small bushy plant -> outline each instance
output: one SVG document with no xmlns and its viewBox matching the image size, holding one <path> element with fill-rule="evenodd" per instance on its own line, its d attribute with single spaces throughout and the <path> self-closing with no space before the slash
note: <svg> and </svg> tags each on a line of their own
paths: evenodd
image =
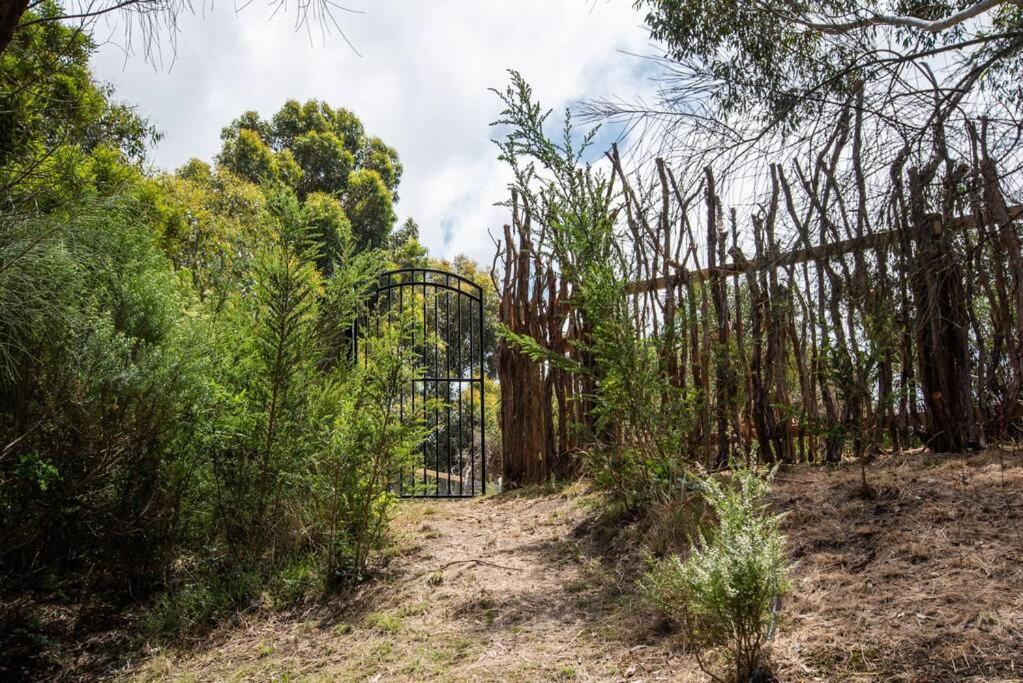
<svg viewBox="0 0 1023 683">
<path fill-rule="evenodd" d="M 326 385 L 316 400 L 324 407 L 324 426 L 317 437 L 319 446 L 311 460 L 309 510 L 312 515 L 308 523 L 319 543 L 322 569 L 327 585 L 337 585 L 360 579 L 366 571 L 372 552 L 380 547 L 386 535 L 389 520 L 397 497 L 392 484 L 412 465 L 413 453 L 428 432 L 421 417 L 404 412 L 402 408 L 418 371 L 415 350 L 410 341 L 419 327 L 413 316 L 383 323 L 379 332 L 362 338 L 359 362 L 348 368 L 343 380 Z"/>
<path fill-rule="evenodd" d="M 769 477 L 750 470 L 739 470 L 726 482 L 707 476 L 701 482 L 704 495 L 717 519 L 716 529 L 700 533 L 685 559 L 674 555 L 654 564 L 640 583 L 651 602 L 680 624 L 696 651 L 701 668 L 716 681 L 747 682 L 761 667 L 763 649 L 773 630 L 777 602 L 788 588 L 784 541 L 779 526 L 780 517 L 769 512 L 763 501 L 769 487 Z M 706 659 L 708 651 L 720 661 L 717 666 Z"/>
</svg>

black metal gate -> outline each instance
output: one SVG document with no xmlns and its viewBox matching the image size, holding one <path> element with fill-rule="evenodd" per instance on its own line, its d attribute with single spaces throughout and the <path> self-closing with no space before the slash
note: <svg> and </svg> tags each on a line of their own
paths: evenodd
<svg viewBox="0 0 1023 683">
<path fill-rule="evenodd" d="M 423 419 L 430 430 L 411 469 L 398 477 L 395 485 L 401 497 L 469 497 L 486 492 L 486 463 L 483 326 L 483 294 L 479 285 L 457 274 L 429 268 L 404 268 L 384 273 L 372 295 L 367 317 L 357 323 L 353 341 L 356 358 L 360 324 L 379 327 L 381 320 L 396 314 L 400 316 L 414 306 L 416 315 L 422 315 L 420 336 L 409 341 L 419 361 L 421 371 L 412 382 L 409 392 L 400 398 L 400 413 L 403 420 L 414 415 Z"/>
</svg>

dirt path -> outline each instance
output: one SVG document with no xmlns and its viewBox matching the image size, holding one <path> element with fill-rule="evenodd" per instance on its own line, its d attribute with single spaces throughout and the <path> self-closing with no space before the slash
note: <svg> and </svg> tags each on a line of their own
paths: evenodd
<svg viewBox="0 0 1023 683">
<path fill-rule="evenodd" d="M 536 497 L 504 497 L 459 501 L 404 501 L 396 523 L 400 550 L 381 581 L 370 584 L 353 601 L 332 611 L 320 607 L 305 614 L 260 615 L 211 638 L 208 643 L 180 654 L 158 653 L 135 674 L 142 679 L 249 680 L 529 680 L 686 680 L 693 667 L 678 653 L 672 653 L 663 636 L 652 631 L 649 616 L 637 624 L 633 581 L 616 575 L 616 570 L 587 552 L 588 541 L 579 540 L 573 532 L 588 515 L 580 499 L 548 495 Z"/>
<path fill-rule="evenodd" d="M 636 597 L 635 578 L 640 567 L 636 528 L 595 526 L 592 498 L 576 495 L 504 495 L 468 501 L 403 502 L 395 527 L 398 540 L 386 572 L 347 600 L 284 613 L 261 609 L 182 649 L 146 653 L 123 669 L 119 677 L 152 680 L 290 680 L 415 681 L 561 680 L 704 681 L 681 643 Z M 910 456 L 876 464 L 870 474 L 875 497 L 861 496 L 858 468 L 790 467 L 777 478 L 772 500 L 777 510 L 787 512 L 783 526 L 793 567 L 792 592 L 784 601 L 781 627 L 771 649 L 776 673 L 784 681 L 1021 681 L 1023 663 L 1023 455 L 995 452 L 968 457 Z"/>
</svg>

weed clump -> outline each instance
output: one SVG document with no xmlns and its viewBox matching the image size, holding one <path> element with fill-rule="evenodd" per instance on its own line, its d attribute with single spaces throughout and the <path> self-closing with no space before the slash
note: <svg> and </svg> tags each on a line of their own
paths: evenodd
<svg viewBox="0 0 1023 683">
<path fill-rule="evenodd" d="M 787 567 L 778 516 L 767 511 L 763 500 L 768 490 L 770 478 L 749 470 L 738 470 L 728 483 L 707 476 L 701 480 L 704 495 L 717 521 L 716 528 L 700 532 L 685 559 L 675 554 L 654 564 L 641 580 L 642 589 L 649 600 L 681 626 L 687 638 L 696 649 L 700 667 L 716 681 L 747 682 L 761 671 L 764 647 L 774 630 L 778 600 L 788 590 Z"/>
</svg>

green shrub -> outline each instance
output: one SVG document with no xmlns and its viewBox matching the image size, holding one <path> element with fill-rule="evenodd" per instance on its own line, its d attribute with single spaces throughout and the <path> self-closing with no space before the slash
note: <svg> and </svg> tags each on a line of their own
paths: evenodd
<svg viewBox="0 0 1023 683">
<path fill-rule="evenodd" d="M 691 643 L 696 647 L 701 668 L 718 681 L 748 681 L 760 667 L 763 649 L 773 630 L 777 602 L 788 587 L 783 537 L 779 529 L 779 517 L 768 512 L 763 502 L 770 479 L 748 470 L 740 470 L 725 484 L 707 476 L 702 482 L 705 497 L 717 518 L 716 530 L 699 535 L 686 560 L 674 555 L 654 565 L 641 581 L 644 592 L 655 605 L 680 624 Z M 724 663 L 718 667 L 704 658 L 707 650 Z"/>
<path fill-rule="evenodd" d="M 6 601 L 43 588 L 90 603 L 149 597 L 151 631 L 166 634 L 194 631 L 243 608 L 292 604 L 364 574 L 385 541 L 395 478 L 425 434 L 421 425 L 400 419 L 415 371 L 411 341 L 416 320 L 359 340 L 360 364 L 351 363 L 351 323 L 362 314 L 387 262 L 386 244 L 401 170 L 395 151 L 366 136 L 354 114 L 314 102 L 287 105 L 271 124 L 245 114 L 225 136 L 224 152 L 214 167 L 194 159 L 175 174 L 152 174 L 143 163 L 155 129 L 93 81 L 88 61 L 95 46 L 89 35 L 56 22 L 30 22 L 0 57 L 0 289 L 0 590 Z M 349 167 L 313 168 L 339 151 L 358 167 L 349 184 Z M 24 18 L 52 15 L 59 8 L 47 0 Z M 322 125 L 330 124 L 338 150 L 323 148 Z M 11 657 L 0 643 L 0 669 Z"/>
<path fill-rule="evenodd" d="M 343 371 L 341 380 L 325 385 L 315 400 L 323 407 L 322 427 L 317 438 L 318 447 L 311 460 L 308 528 L 312 529 L 321 549 L 322 569 L 329 584 L 341 584 L 360 579 L 367 568 L 372 552 L 380 547 L 386 536 L 387 526 L 396 498 L 393 485 L 402 472 L 409 470 L 418 445 L 428 432 L 420 415 L 402 414 L 402 405 L 409 402 L 408 393 L 417 374 L 416 355 L 411 342 L 417 328 L 422 339 L 422 327 L 410 316 L 405 319 L 382 323 L 379 333 L 360 338 L 360 361 Z"/>
<path fill-rule="evenodd" d="M 183 418 L 197 391 L 196 325 L 184 312 L 187 297 L 166 260 L 154 245 L 142 208 L 128 196 L 66 207 L 67 214 L 3 215 L 12 229 L 0 231 L 0 451 L 0 574 L 16 582 L 47 564 L 59 575 L 69 569 L 124 585 L 124 576 L 136 587 L 156 574 L 171 540 L 177 493 L 165 485 L 167 471 L 180 457 L 171 446 L 188 424 Z"/>
<path fill-rule="evenodd" d="M 161 595 L 146 615 L 145 623 L 146 631 L 154 635 L 173 636 L 196 631 L 212 624 L 219 619 L 251 602 L 262 584 L 262 579 L 256 571 L 240 571 L 225 576 L 205 575 L 191 577 L 175 590 Z"/>
<path fill-rule="evenodd" d="M 548 138 L 549 117 L 519 73 L 511 71 L 511 84 L 503 91 L 495 91 L 505 106 L 497 123 L 509 129 L 505 139 L 497 143 L 503 160 L 510 164 L 515 178 L 514 190 L 528 213 L 535 240 L 571 294 L 572 324 L 576 329 L 565 349 L 550 350 L 545 339 L 502 329 L 503 341 L 546 367 L 574 375 L 579 389 L 572 424 L 560 425 L 580 447 L 582 465 L 595 484 L 608 494 L 614 506 L 632 515 L 668 498 L 691 464 L 694 450 L 689 447 L 708 430 L 698 430 L 697 411 L 705 397 L 671 378 L 670 360 L 681 352 L 684 366 L 686 350 L 679 348 L 679 329 L 655 325 L 650 329 L 646 302 L 629 291 L 629 284 L 645 276 L 626 246 L 639 236 L 618 219 L 622 195 L 610 174 L 587 162 L 598 128 L 580 134 L 567 111 L 561 138 Z M 559 410 L 561 419 L 570 414 Z"/>
<path fill-rule="evenodd" d="M 311 596 L 315 597 L 322 592 L 323 580 L 315 557 L 309 554 L 294 554 L 276 566 L 267 568 L 232 566 L 225 569 L 207 565 L 194 569 L 177 587 L 158 596 L 147 612 L 144 625 L 149 634 L 172 638 L 183 634 L 196 633 L 237 612 L 253 606 L 262 606 L 277 609 L 296 604 Z"/>
</svg>

